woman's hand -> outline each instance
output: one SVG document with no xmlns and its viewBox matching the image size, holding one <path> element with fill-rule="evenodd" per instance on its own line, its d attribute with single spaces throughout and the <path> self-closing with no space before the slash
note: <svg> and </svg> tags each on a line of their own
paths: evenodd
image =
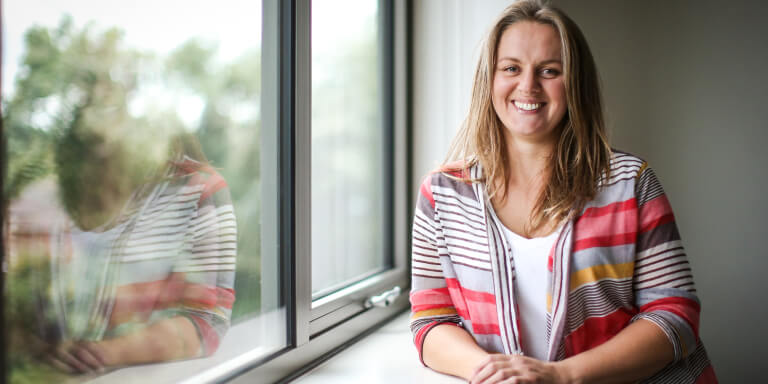
<svg viewBox="0 0 768 384">
<path fill-rule="evenodd" d="M 107 352 L 99 343 L 95 342 L 80 341 L 78 342 L 67 342 L 59 345 L 51 351 L 49 358 L 51 364 L 62 371 L 69 373 L 82 373 L 103 372 L 108 363 Z"/>
<path fill-rule="evenodd" d="M 470 381 L 471 384 L 491 384 L 498 383 L 509 384 L 513 383 L 518 384 L 526 383 L 553 384 L 567 383 L 570 381 L 567 374 L 559 364 L 552 362 L 546 362 L 520 355 L 492 354 L 483 363 L 479 365 Z"/>
</svg>

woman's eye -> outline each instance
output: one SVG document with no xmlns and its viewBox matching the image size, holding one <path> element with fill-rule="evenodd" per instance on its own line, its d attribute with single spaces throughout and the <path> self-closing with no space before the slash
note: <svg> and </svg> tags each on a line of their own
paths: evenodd
<svg viewBox="0 0 768 384">
<path fill-rule="evenodd" d="M 546 78 L 553 78 L 559 75 L 560 73 L 561 72 L 557 70 L 552 68 L 546 68 L 541 71 L 542 76 Z"/>
<path fill-rule="evenodd" d="M 519 72 L 519 68 L 515 66 L 511 66 L 509 67 L 505 67 L 504 70 L 506 72 L 512 73 L 516 73 Z"/>
</svg>

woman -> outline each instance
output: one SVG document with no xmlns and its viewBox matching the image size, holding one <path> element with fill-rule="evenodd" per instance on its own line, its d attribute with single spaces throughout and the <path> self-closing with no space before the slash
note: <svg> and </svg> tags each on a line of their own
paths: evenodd
<svg viewBox="0 0 768 384">
<path fill-rule="evenodd" d="M 697 332 L 699 305 L 689 267 L 667 198 L 654 174 L 644 161 L 628 154 L 611 151 L 606 138 L 596 68 L 583 35 L 573 21 L 556 8 L 534 1 L 518 1 L 505 10 L 490 32 L 476 70 L 470 112 L 451 149 L 448 163 L 422 183 L 413 225 L 412 331 L 423 363 L 437 371 L 465 378 L 472 383 L 630 382 L 635 381 L 687 383 L 717 381 Z"/>
</svg>

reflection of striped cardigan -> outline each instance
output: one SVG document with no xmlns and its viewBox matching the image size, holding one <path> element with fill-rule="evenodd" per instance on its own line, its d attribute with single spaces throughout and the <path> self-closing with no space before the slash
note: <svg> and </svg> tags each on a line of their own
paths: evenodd
<svg viewBox="0 0 768 384">
<path fill-rule="evenodd" d="M 92 296 L 101 297 L 95 304 L 84 334 L 74 333 L 71 337 L 95 340 L 120 336 L 160 320 L 180 316 L 186 317 L 195 327 L 201 342 L 201 355 L 210 355 L 217 349 L 221 338 L 228 331 L 235 295 L 234 286 L 236 251 L 236 221 L 226 181 L 211 166 L 186 158 L 173 164 L 174 174 L 154 185 L 144 185 L 146 197 L 137 192 L 110 230 L 98 233 L 92 233 L 73 230 L 73 262 L 81 259 L 87 270 L 86 277 L 74 276 L 86 284 L 93 285 Z M 77 297 L 82 302 L 90 297 Z M 101 243 L 101 247 L 92 246 Z"/>
<path fill-rule="evenodd" d="M 650 382 L 716 382 L 714 372 L 698 335 L 699 304 L 690 269 L 669 203 L 654 173 L 642 160 L 630 155 L 616 152 L 611 161 L 611 180 L 604 181 L 596 199 L 588 203 L 580 215 L 566 223 L 549 255 L 548 266 L 549 292 L 547 296 L 547 342 L 549 360 L 560 360 L 597 346 L 615 335 L 634 320 L 642 318 L 658 324 L 674 346 L 675 362 L 651 378 Z M 413 226 L 412 271 L 412 330 L 419 353 L 427 332 L 438 323 L 451 323 L 461 326 L 473 336 L 480 346 L 491 352 L 522 353 L 517 310 L 513 285 L 515 271 L 509 245 L 502 233 L 501 224 L 490 205 L 482 183 L 467 183 L 457 180 L 457 176 L 476 179 L 481 176 L 481 167 L 475 166 L 467 170 L 431 174 L 421 186 Z"/>
</svg>

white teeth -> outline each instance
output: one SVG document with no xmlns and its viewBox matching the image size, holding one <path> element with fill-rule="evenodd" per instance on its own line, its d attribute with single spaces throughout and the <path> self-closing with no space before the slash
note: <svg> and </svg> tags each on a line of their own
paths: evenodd
<svg viewBox="0 0 768 384">
<path fill-rule="evenodd" d="M 528 111 L 536 110 L 541 107 L 541 103 L 531 103 L 533 104 L 527 103 L 522 103 L 515 101 L 514 102 L 515 106 L 520 109 Z"/>
</svg>

